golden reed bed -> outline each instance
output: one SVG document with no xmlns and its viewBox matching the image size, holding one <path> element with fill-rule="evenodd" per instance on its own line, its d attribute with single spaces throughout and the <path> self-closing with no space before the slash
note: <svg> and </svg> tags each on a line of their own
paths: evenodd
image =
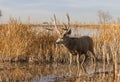
<svg viewBox="0 0 120 82">
<path fill-rule="evenodd" d="M 49 31 L 41 31 L 37 32 L 33 29 L 37 28 L 29 24 L 23 24 L 18 21 L 10 21 L 9 24 L 5 25 L 1 25 L 0 28 L 0 51 L 1 61 L 16 61 L 20 59 L 24 61 L 26 60 L 27 61 L 31 60 L 32 61 L 49 61 L 47 62 L 54 61 L 62 61 L 63 58 L 64 62 L 68 61 L 69 59 L 68 53 L 64 47 L 60 46 L 56 46 L 55 42 L 58 36 L 56 33 Z M 105 59 L 110 60 L 113 58 L 113 54 L 116 53 L 118 56 L 120 52 L 119 44 L 120 46 L 120 42 L 119 36 L 120 38 L 120 32 L 119 34 L 120 29 L 119 27 L 120 25 L 115 25 L 112 24 L 108 25 L 100 25 L 99 27 L 95 27 L 99 30 L 101 30 L 101 34 L 97 35 L 93 35 L 93 37 L 95 49 L 96 56 L 98 56 L 98 59 L 103 57 L 104 55 Z M 39 28 L 41 28 L 40 26 Z"/>
<path fill-rule="evenodd" d="M 44 63 L 50 63 L 54 62 L 65 63 L 69 63 L 69 58 L 68 51 L 62 46 L 56 46 L 55 42 L 58 37 L 58 36 L 56 33 L 47 31 L 42 31 L 36 32 L 35 29 L 37 27 L 33 27 L 33 25 L 29 24 L 23 24 L 18 21 L 10 21 L 9 24 L 3 25 L 5 24 L 1 24 L 0 27 L 0 61 L 3 62 L 25 62 Z M 103 62 L 103 69 L 105 69 L 105 67 L 106 63 L 110 65 L 112 61 L 113 67 L 113 78 L 118 80 L 119 82 L 119 79 L 117 78 L 119 74 L 118 65 L 120 61 L 119 62 L 120 48 L 120 26 L 119 24 L 113 25 L 114 24 L 110 24 L 108 25 L 104 25 L 96 26 L 96 29 L 100 30 L 102 32 L 98 35 L 93 35 L 92 37 L 94 41 L 94 44 L 95 48 L 94 48 L 97 60 L 98 61 Z M 19 72 L 22 70 L 17 69 L 15 71 Z M 99 77 L 102 77 L 104 81 L 105 78 L 102 74 L 102 76 Z M 79 78 L 75 80 L 79 80 Z M 41 28 L 43 27 L 38 27 Z"/>
</svg>

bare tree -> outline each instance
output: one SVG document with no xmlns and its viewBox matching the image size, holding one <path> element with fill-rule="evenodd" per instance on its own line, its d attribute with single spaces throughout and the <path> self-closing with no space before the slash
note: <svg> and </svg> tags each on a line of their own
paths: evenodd
<svg viewBox="0 0 120 82">
<path fill-rule="evenodd" d="M 110 12 L 105 12 L 101 10 L 99 11 L 98 12 L 98 16 L 100 25 L 101 24 L 107 24 L 111 23 L 112 20 L 112 16 L 108 13 Z"/>
<path fill-rule="evenodd" d="M 0 9 L 0 18 L 2 15 L 2 11 Z"/>
<path fill-rule="evenodd" d="M 0 9 L 0 18 L 2 15 L 2 11 Z"/>
</svg>

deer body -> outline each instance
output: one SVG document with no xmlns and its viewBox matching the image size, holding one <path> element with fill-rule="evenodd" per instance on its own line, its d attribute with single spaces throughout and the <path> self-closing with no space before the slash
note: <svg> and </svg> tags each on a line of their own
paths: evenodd
<svg viewBox="0 0 120 82">
<path fill-rule="evenodd" d="M 75 52 L 76 54 L 76 50 L 79 55 L 84 54 L 87 54 L 87 51 L 91 51 L 94 55 L 93 46 L 93 42 L 92 38 L 91 38 L 88 36 L 83 36 L 78 38 L 76 37 L 66 37 L 63 43 L 64 46 L 72 53 L 73 53 L 73 56 Z M 59 43 L 59 42 L 58 41 L 58 43 Z M 86 55 L 86 56 L 87 56 L 88 55 Z"/>
<path fill-rule="evenodd" d="M 93 41 L 91 37 L 87 36 L 75 37 L 71 37 L 66 35 L 62 35 L 65 37 L 60 38 L 55 42 L 58 44 L 62 44 L 69 50 L 72 55 L 79 55 L 79 58 L 83 53 L 85 56 L 85 60 L 88 56 L 89 58 L 89 54 L 86 53 L 89 51 L 93 54 L 94 58 L 95 56 L 93 46 Z"/>
</svg>

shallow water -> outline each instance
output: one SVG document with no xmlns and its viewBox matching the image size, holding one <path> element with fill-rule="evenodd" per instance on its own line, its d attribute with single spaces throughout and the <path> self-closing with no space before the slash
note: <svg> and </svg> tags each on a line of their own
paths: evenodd
<svg viewBox="0 0 120 82">
<path fill-rule="evenodd" d="M 72 32 L 73 30 L 72 35 L 74 36 L 75 35 L 79 35 L 77 36 L 82 35 L 80 36 L 87 35 L 91 36 L 94 35 L 99 35 L 101 31 L 99 29 L 95 29 L 83 28 L 72 28 Z"/>
<path fill-rule="evenodd" d="M 98 35 L 102 32 L 98 29 L 94 28 L 95 29 L 82 27 L 80 28 L 75 28 L 71 27 L 72 33 L 71 35 L 74 36 L 81 36 L 86 35 L 90 36 L 94 35 Z M 55 32 L 55 30 L 51 31 L 45 29 L 48 27 L 35 27 L 36 29 L 35 28 L 36 33 L 43 32 Z M 53 27 L 53 29 L 54 29 L 54 28 Z"/>
<path fill-rule="evenodd" d="M 55 63 L 51 64 L 30 64 L 26 63 L 22 64 L 18 63 L 1 63 L 0 66 L 0 82 L 76 82 L 74 81 L 78 80 L 82 81 L 80 80 L 91 82 L 96 81 L 96 82 L 98 81 L 99 82 L 100 77 L 101 78 L 103 79 L 102 75 L 105 74 L 104 77 L 108 78 L 108 80 L 111 76 L 112 77 L 111 80 L 112 82 L 113 78 L 113 67 L 112 63 L 110 64 L 105 64 L 105 69 L 102 62 L 98 62 L 97 64 L 97 68 L 96 72 L 94 72 L 93 65 L 91 61 L 87 61 L 89 62 L 85 62 L 84 66 L 87 72 L 88 73 L 84 73 L 78 65 L 74 64 L 70 65 L 64 64 Z M 118 79 L 119 77 L 119 72 L 118 74 Z M 119 66 L 118 67 L 119 69 Z"/>
</svg>

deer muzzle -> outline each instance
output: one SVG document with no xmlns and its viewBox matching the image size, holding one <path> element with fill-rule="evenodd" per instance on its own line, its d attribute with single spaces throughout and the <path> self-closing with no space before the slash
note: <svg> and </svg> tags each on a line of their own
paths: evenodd
<svg viewBox="0 0 120 82">
<path fill-rule="evenodd" d="M 57 39 L 56 42 L 56 44 L 62 44 L 63 43 L 63 39 Z"/>
</svg>

